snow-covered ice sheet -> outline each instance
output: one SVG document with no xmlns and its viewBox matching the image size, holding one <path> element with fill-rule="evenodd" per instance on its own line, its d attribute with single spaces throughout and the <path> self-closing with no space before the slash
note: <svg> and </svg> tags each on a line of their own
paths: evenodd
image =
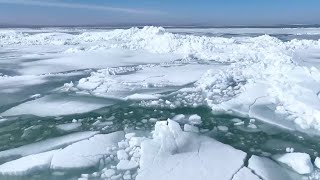
<svg viewBox="0 0 320 180">
<path fill-rule="evenodd" d="M 39 61 L 24 62 L 20 64 L 21 66 L 19 70 L 20 74 L 42 74 L 53 73 L 86 69 L 98 69 L 111 67 L 124 66 L 130 66 L 139 64 L 150 63 L 159 63 L 173 61 L 182 57 L 172 54 L 160 54 L 156 55 L 147 51 L 138 51 L 126 50 L 115 48 L 113 49 L 99 50 L 92 52 L 85 52 L 73 54 L 66 54 L 61 57 L 52 58 Z"/>
<path fill-rule="evenodd" d="M 173 87 L 180 87 L 197 81 L 206 70 L 215 68 L 217 70 L 225 67 L 221 65 L 204 65 L 198 64 L 180 65 L 170 64 L 172 65 L 158 66 L 153 65 L 149 66 L 127 67 L 112 68 L 100 70 L 91 74 L 91 76 L 86 78 L 80 79 L 78 83 L 74 86 L 79 90 L 76 91 L 85 91 L 98 96 L 103 96 L 130 99 L 144 99 L 149 96 L 147 99 L 158 99 L 154 96 L 150 97 L 150 94 L 159 92 L 161 90 L 167 90 Z M 137 97 L 136 93 L 150 93 L 143 96 Z"/>
</svg>

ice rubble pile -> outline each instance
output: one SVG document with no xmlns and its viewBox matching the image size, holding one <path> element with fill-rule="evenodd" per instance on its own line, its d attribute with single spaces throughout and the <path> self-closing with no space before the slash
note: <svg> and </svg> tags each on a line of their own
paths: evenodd
<svg viewBox="0 0 320 180">
<path fill-rule="evenodd" d="M 168 119 L 167 121 L 158 121 L 155 126 L 155 129 L 150 138 L 147 133 L 137 132 L 126 132 L 120 131 L 108 134 L 96 134 L 96 132 L 83 132 L 77 135 L 78 139 L 73 138 L 75 134 L 35 143 L 10 150 L 0 152 L 0 160 L 8 159 L 9 157 L 13 160 L 0 165 L 0 175 L 26 175 L 49 170 L 53 172 L 60 172 L 95 168 L 99 170 L 90 174 L 80 174 L 79 180 L 102 178 L 103 179 L 122 179 L 126 180 L 133 179 L 141 180 L 150 179 L 212 179 L 231 180 L 248 179 L 257 180 L 261 179 L 266 180 L 272 180 L 295 179 L 303 177 L 297 173 L 308 174 L 312 172 L 313 166 L 308 155 L 301 153 L 292 153 L 274 156 L 275 160 L 281 162 L 279 164 L 269 158 L 254 156 L 250 157 L 244 152 L 219 142 L 214 139 L 188 131 L 189 127 L 184 125 L 184 131 L 179 124 L 172 120 Z M 50 146 L 44 146 L 48 141 Z M 47 149 L 38 148 L 43 146 Z M 248 164 L 244 162 L 248 159 Z"/>
<path fill-rule="evenodd" d="M 84 44 L 82 51 L 87 51 L 114 48 L 121 48 L 133 50 L 144 50 L 154 53 L 170 53 L 179 54 L 186 58 L 210 62 L 231 63 L 230 67 L 218 71 L 216 68 L 208 71 L 199 79 L 199 74 L 187 76 L 188 72 L 199 72 L 200 68 L 193 68 L 185 69 L 189 66 L 166 68 L 158 66 L 148 67 L 143 65 L 137 69 L 120 69 L 120 72 L 124 70 L 128 73 L 136 72 L 135 74 L 124 76 L 117 76 L 119 73 L 109 73 L 110 69 L 100 70 L 89 77 L 80 80 L 76 88 L 82 90 L 86 90 L 96 95 L 114 96 L 119 89 L 125 90 L 119 93 L 125 97 L 127 92 L 143 88 L 181 85 L 192 82 L 198 79 L 195 90 L 204 94 L 202 96 L 188 97 L 194 102 L 204 101 L 215 110 L 231 110 L 239 114 L 253 117 L 290 129 L 304 130 L 310 128 L 320 130 L 320 102 L 318 96 L 320 89 L 320 74 L 318 68 L 301 66 L 292 58 L 297 50 L 320 49 L 320 41 L 310 40 L 293 40 L 284 42 L 274 37 L 266 35 L 255 37 L 227 38 L 174 34 L 168 32 L 162 28 L 152 27 L 146 27 L 141 29 L 133 28 L 126 30 L 117 30 L 106 32 L 86 32 L 72 37 L 67 44 Z M 175 107 L 180 105 L 175 104 L 167 107 Z M 197 77 L 191 80 L 186 77 Z M 178 67 L 178 73 L 174 73 Z M 140 78 L 148 75 L 148 78 Z"/>
<path fill-rule="evenodd" d="M 226 38 L 177 34 L 171 33 L 160 27 L 145 27 L 141 29 L 137 28 L 121 29 L 103 32 L 84 32 L 80 34 L 56 33 L 58 32 L 32 34 L 15 31 L 0 31 L 0 46 L 38 45 L 53 45 L 66 47 L 65 53 L 79 53 L 111 49 L 142 50 L 149 53 L 160 54 L 170 53 L 177 54 L 181 57 L 203 62 L 231 63 L 230 67 L 219 70 L 210 70 L 199 79 L 199 74 L 184 76 L 191 72 L 198 72 L 199 68 L 191 68 L 180 74 L 181 70 L 168 76 L 168 72 L 174 72 L 175 67 L 167 69 L 156 67 L 145 67 L 136 72 L 134 78 L 139 81 L 128 80 L 129 76 L 123 77 L 115 75 L 110 75 L 109 70 L 101 70 L 84 79 L 80 80 L 76 88 L 95 94 L 112 95 L 120 89 L 124 88 L 125 92 L 120 92 L 125 97 L 128 91 L 134 91 L 142 86 L 147 87 L 158 87 L 165 86 L 169 87 L 174 84 L 182 85 L 198 80 L 195 90 L 204 96 L 187 97 L 198 104 L 204 98 L 207 104 L 215 110 L 231 110 L 237 113 L 257 118 L 290 129 L 298 129 L 303 131 L 308 128 L 320 130 L 320 103 L 318 95 L 320 91 L 320 74 L 318 68 L 301 66 L 293 58 L 297 50 L 320 49 L 320 40 L 293 40 L 285 42 L 270 36 Z M 147 73 L 152 79 L 142 79 Z M 190 77 L 197 77 L 193 81 L 185 80 Z M 155 70 L 160 71 L 158 75 Z M 133 71 L 127 69 L 129 73 Z"/>
</svg>

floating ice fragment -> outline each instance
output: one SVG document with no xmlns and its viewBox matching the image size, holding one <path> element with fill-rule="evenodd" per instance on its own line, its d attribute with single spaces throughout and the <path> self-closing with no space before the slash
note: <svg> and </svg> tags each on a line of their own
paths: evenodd
<svg viewBox="0 0 320 180">
<path fill-rule="evenodd" d="M 60 124 L 56 126 L 57 129 L 62 132 L 70 132 L 75 131 L 79 129 L 81 127 L 82 123 L 78 123 L 76 122 L 74 123 Z"/>
<path fill-rule="evenodd" d="M 226 126 L 217 126 L 218 130 L 220 131 L 227 132 L 228 131 L 228 127 Z"/>
<path fill-rule="evenodd" d="M 272 156 L 272 158 L 279 162 L 284 164 L 288 166 L 298 173 L 301 174 L 308 174 L 312 172 L 313 171 L 313 167 L 309 154 L 296 152 L 294 153 L 289 153 L 278 155 L 276 155 Z"/>
<path fill-rule="evenodd" d="M 189 123 L 192 124 L 201 124 L 202 123 L 201 118 L 199 115 L 195 114 L 194 114 L 190 116 L 189 119 Z"/>
<path fill-rule="evenodd" d="M 271 160 L 267 158 L 263 157 L 259 157 L 254 155 L 249 159 L 249 163 L 248 168 L 252 169 L 255 174 L 256 174 L 264 180 L 278 180 L 291 179 L 287 172 L 279 165 Z"/>
</svg>

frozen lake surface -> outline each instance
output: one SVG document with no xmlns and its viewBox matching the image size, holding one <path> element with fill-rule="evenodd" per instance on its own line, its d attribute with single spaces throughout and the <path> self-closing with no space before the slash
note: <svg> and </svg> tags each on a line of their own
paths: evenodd
<svg viewBox="0 0 320 180">
<path fill-rule="evenodd" d="M 319 161 L 315 160 L 319 155 L 320 115 L 320 28 L 179 28 L 145 27 L 127 29 L 51 28 L 29 29 L 0 29 L 0 179 L 109 179 L 136 180 L 184 179 L 197 180 L 212 179 L 227 180 L 260 179 L 264 180 L 303 179 L 320 179 Z"/>
</svg>

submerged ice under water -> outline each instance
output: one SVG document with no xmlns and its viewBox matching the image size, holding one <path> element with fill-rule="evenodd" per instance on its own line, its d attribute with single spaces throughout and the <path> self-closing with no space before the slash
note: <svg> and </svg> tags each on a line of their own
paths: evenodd
<svg viewBox="0 0 320 180">
<path fill-rule="evenodd" d="M 4 29 L 0 30 L 0 179 L 148 179 L 152 177 L 159 177 L 163 173 L 167 174 L 166 179 L 196 178 L 243 179 L 320 179 L 317 163 L 312 164 L 317 157 L 320 147 L 318 139 L 320 127 L 319 110 L 320 73 L 318 67 L 320 44 L 319 38 L 320 30 L 316 28 L 294 29 L 287 28 L 261 29 L 166 29 L 154 27 L 146 27 L 142 29 Z M 184 175 L 184 169 L 192 168 L 195 176 Z M 231 159 L 219 160 L 227 151 Z M 207 168 L 218 165 L 216 172 Z M 294 160 L 285 156 L 294 155 Z M 198 169 L 192 166 L 192 162 L 197 165 Z"/>
</svg>

